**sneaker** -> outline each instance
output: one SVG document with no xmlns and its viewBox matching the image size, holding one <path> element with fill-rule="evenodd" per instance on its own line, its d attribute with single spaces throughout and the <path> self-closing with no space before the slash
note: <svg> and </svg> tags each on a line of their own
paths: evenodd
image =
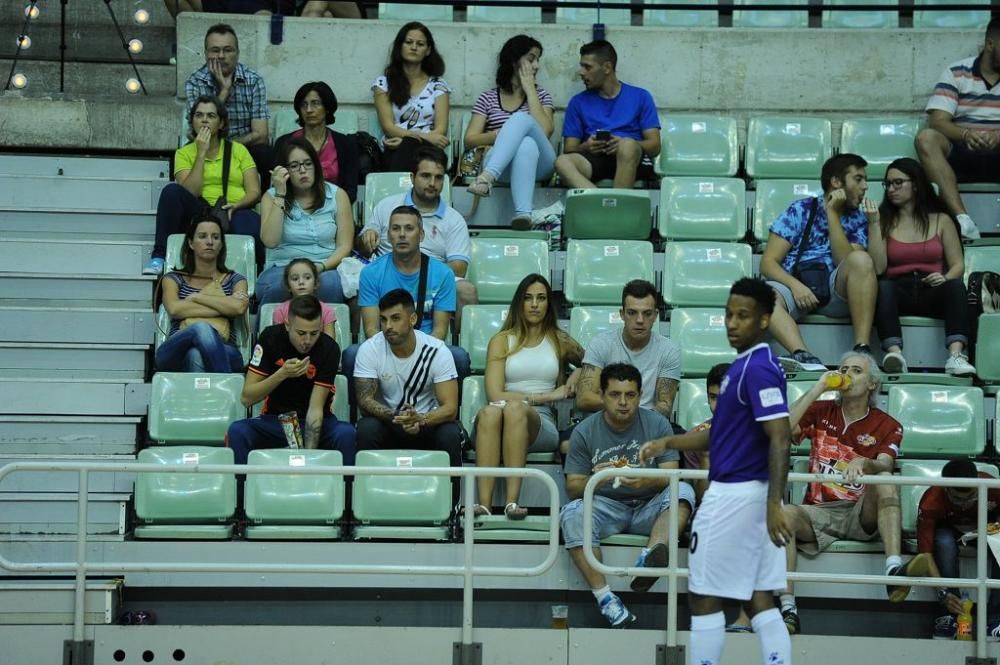
<svg viewBox="0 0 1000 665">
<path fill-rule="evenodd" d="M 790 356 L 784 356 L 779 358 L 779 362 L 786 371 L 824 371 L 827 369 L 820 359 L 805 349 L 801 349 L 793 352 Z"/>
<path fill-rule="evenodd" d="M 164 265 L 164 259 L 162 258 L 154 257 L 145 263 L 142 270 L 142 274 L 147 275 L 160 275 L 163 273 Z"/>
<path fill-rule="evenodd" d="M 975 223 L 968 214 L 962 214 L 956 215 L 956 220 L 959 224 L 961 236 L 968 239 L 980 239 L 981 235 L 979 230 Z"/>
<path fill-rule="evenodd" d="M 900 374 L 908 372 L 908 367 L 905 359 L 901 353 L 897 352 L 889 352 L 884 355 L 883 360 L 883 368 L 886 373 L 891 374 Z"/>
<path fill-rule="evenodd" d="M 945 367 L 945 372 L 950 375 L 960 377 L 976 375 L 976 369 L 973 365 L 969 363 L 968 358 L 964 353 L 952 353 L 946 362 Z"/>
<path fill-rule="evenodd" d="M 666 567 L 668 563 L 669 550 L 667 545 L 663 543 L 659 543 L 648 550 L 649 551 L 642 550 L 634 566 L 639 567 L 659 568 Z M 658 581 L 659 577 L 638 576 L 633 578 L 630 585 L 633 592 L 646 592 Z"/>
<path fill-rule="evenodd" d="M 800 621 L 797 609 L 789 607 L 781 610 L 781 615 L 789 634 L 794 635 L 799 634 L 801 630 Z"/>
<path fill-rule="evenodd" d="M 921 553 L 912 558 L 910 561 L 889 571 L 889 576 L 909 577 L 907 576 L 921 577 L 925 577 L 929 575 L 931 558 L 929 554 L 925 553 Z M 887 591 L 890 602 L 897 603 L 903 602 L 909 594 L 911 587 L 908 585 L 887 585 Z"/>
<path fill-rule="evenodd" d="M 525 231 L 532 229 L 532 219 L 529 213 L 521 213 L 512 218 L 511 224 L 512 230 Z"/>
<path fill-rule="evenodd" d="M 636 617 L 630 613 L 621 600 L 615 593 L 609 593 L 599 604 L 601 612 L 613 627 L 625 627 L 626 625 L 635 621 Z"/>
<path fill-rule="evenodd" d="M 725 632 L 730 633 L 751 633 L 754 631 L 750 625 L 742 624 L 732 623 L 725 626 Z"/>
<path fill-rule="evenodd" d="M 954 640 L 957 633 L 957 619 L 953 616 L 949 614 L 938 617 L 935 621 L 932 639 L 939 640 Z"/>
<path fill-rule="evenodd" d="M 853 346 L 852 350 L 853 352 L 864 353 L 872 356 L 872 351 L 871 346 L 867 344 L 860 343 Z"/>
<path fill-rule="evenodd" d="M 1000 621 L 991 621 L 987 624 L 986 635 L 986 642 L 1000 642 Z"/>
</svg>

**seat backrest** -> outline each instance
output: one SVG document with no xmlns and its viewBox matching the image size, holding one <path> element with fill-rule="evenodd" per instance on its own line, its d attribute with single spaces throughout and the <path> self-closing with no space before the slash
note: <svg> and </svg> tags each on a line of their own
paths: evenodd
<svg viewBox="0 0 1000 665">
<path fill-rule="evenodd" d="M 912 384 L 890 386 L 888 396 L 888 413 L 901 423 L 904 433 L 900 453 L 902 457 L 923 457 L 944 458 L 982 455 L 986 442 L 983 394 L 981 387 L 968 387 Z"/>
<path fill-rule="evenodd" d="M 653 248 L 651 243 L 645 241 L 613 240 L 570 240 L 567 245 L 566 256 L 566 269 L 564 275 L 564 289 L 566 297 L 572 304 L 620 304 L 622 285 L 633 279 L 644 279 L 651 282 L 655 279 L 653 261 Z"/>
<path fill-rule="evenodd" d="M 172 523 L 176 524 L 221 521 L 229 518 L 234 514 L 236 506 L 236 483 L 234 474 L 191 474 L 141 473 L 136 475 L 135 492 L 135 511 L 140 521 L 160 524 Z M 147 464 L 179 465 L 234 464 L 232 449 L 191 446 L 172 447 L 155 447 L 142 450 L 137 454 L 137 462 Z"/>
<path fill-rule="evenodd" d="M 753 235 L 758 242 L 766 243 L 770 227 L 793 201 L 812 196 L 820 196 L 822 189 L 819 180 L 759 180 L 756 184 L 753 224 Z"/>
<path fill-rule="evenodd" d="M 190 444 L 194 443 L 222 446 L 229 426 L 232 422 L 246 417 L 246 409 L 240 401 L 244 380 L 243 374 L 180 373 L 158 372 L 153 377 L 148 416 L 149 436 L 155 441 L 171 444 Z"/>
<path fill-rule="evenodd" d="M 616 238 L 620 239 L 645 240 L 649 238 L 651 226 L 651 202 L 647 192 L 629 189 L 601 188 L 599 189 L 572 189 L 567 192 L 565 200 L 565 213 L 562 230 L 563 237 L 570 238 L 587 239 Z"/>
<path fill-rule="evenodd" d="M 547 241 L 540 239 L 522 239 L 511 237 L 474 237 L 471 241 L 471 254 L 467 277 L 476 287 L 480 303 L 509 304 L 521 280 L 529 274 L 538 273 L 550 280 L 549 249 Z"/>
<path fill-rule="evenodd" d="M 736 0 L 733 15 L 733 28 L 808 28 L 808 12 L 803 10 L 765 10 L 741 9 L 741 7 L 750 7 L 761 4 L 803 6 L 796 0 L 778 0 L 774 2 L 767 0 Z"/>
<path fill-rule="evenodd" d="M 915 9 L 913 13 L 913 27 L 929 29 L 954 29 L 981 30 L 986 27 L 990 19 L 989 0 L 973 0 L 966 2 L 959 0 L 914 0 Z M 947 6 L 957 4 L 981 4 L 985 6 L 983 11 L 971 10 L 922 11 L 916 8 L 923 6 Z"/>
<path fill-rule="evenodd" d="M 594 336 L 608 330 L 624 328 L 620 306 L 611 306 L 577 305 L 570 310 L 570 336 L 585 348 Z"/>
<path fill-rule="evenodd" d="M 692 114 L 667 114 L 661 117 L 661 151 L 656 160 L 657 173 L 668 176 L 701 176 L 730 177 L 736 174 L 739 164 L 739 150 L 736 118 L 727 116 Z"/>
<path fill-rule="evenodd" d="M 247 474 L 244 492 L 245 510 L 250 524 L 330 524 L 341 517 L 345 507 L 344 484 L 343 476 L 303 475 L 279 475 Z M 248 466 L 326 467 L 343 465 L 341 452 L 328 450 L 276 448 L 254 450 L 249 453 Z"/>
<path fill-rule="evenodd" d="M 612 9 L 607 5 L 622 4 L 629 4 L 630 0 L 604 0 L 603 6 L 599 11 L 594 8 L 579 8 L 562 6 L 567 0 L 557 0 L 555 19 L 556 24 L 588 25 L 600 22 L 606 25 L 623 26 L 631 26 L 631 13 L 629 9 Z"/>
<path fill-rule="evenodd" d="M 251 297 L 255 294 L 256 278 L 257 274 L 254 241 L 252 236 L 233 234 L 226 234 L 227 266 L 231 270 L 244 276 L 247 281 L 248 293 Z M 184 238 L 184 234 L 172 234 L 168 238 L 165 256 L 165 272 L 181 266 L 180 251 Z"/>
<path fill-rule="evenodd" d="M 1000 313 L 989 314 L 983 313 L 978 318 L 978 325 L 975 362 L 978 379 L 988 383 L 1000 382 Z M 1000 404 L 1000 400 L 996 401 Z"/>
<path fill-rule="evenodd" d="M 444 476 L 360 476 L 356 477 L 352 498 L 354 515 L 362 524 L 383 525 L 404 525 L 441 524 L 448 519 L 451 506 L 451 478 Z M 449 455 L 443 451 L 410 450 L 368 450 L 357 453 L 356 467 L 449 467 Z"/>
<path fill-rule="evenodd" d="M 463 308 L 459 345 L 469 353 L 472 372 L 481 372 L 485 370 L 488 344 L 492 338 L 500 329 L 508 314 L 509 305 L 468 305 Z"/>
<path fill-rule="evenodd" d="M 682 379 L 680 383 L 676 402 L 677 412 L 676 423 L 686 430 L 690 429 L 710 419 L 712 415 L 708 404 L 706 387 L 704 379 Z"/>
<path fill-rule="evenodd" d="M 501 23 L 524 24 L 540 24 L 542 20 L 542 14 L 540 6 L 530 7 L 523 7 L 509 6 L 505 7 L 489 5 L 490 0 L 480 0 L 480 4 L 468 6 L 466 10 L 466 22 L 471 23 Z"/>
<path fill-rule="evenodd" d="M 882 29 L 898 27 L 898 13 L 894 11 L 852 11 L 824 10 L 822 14 L 822 24 L 824 28 L 853 29 Z M 846 6 L 867 4 L 867 0 L 833 0 L 829 3 L 835 6 Z"/>
<path fill-rule="evenodd" d="M 378 20 L 402 21 L 441 22 L 451 22 L 453 9 L 450 5 L 432 5 L 410 2 L 403 3 L 378 3 Z"/>
<path fill-rule="evenodd" d="M 964 282 L 968 285 L 968 277 L 972 272 L 985 271 L 991 271 L 996 273 L 1000 273 L 1000 246 L 971 246 L 963 248 L 965 253 L 964 260 L 965 272 L 963 278 Z"/>
<path fill-rule="evenodd" d="M 670 326 L 670 336 L 681 347 L 681 369 L 683 377 L 705 377 L 713 365 L 732 361 L 736 354 L 729 345 L 724 322 L 724 310 L 715 308 L 680 308 L 671 311 Z"/>
<path fill-rule="evenodd" d="M 901 510 L 901 526 L 904 534 L 914 533 L 916 529 L 919 503 L 930 485 L 920 485 L 906 486 L 899 486 Z M 900 475 L 905 477 L 940 478 L 943 467 L 947 464 L 948 460 L 907 460 L 900 463 Z M 987 473 L 995 478 L 1000 477 L 997 467 L 991 464 L 977 462 L 976 466 L 978 471 Z"/>
<path fill-rule="evenodd" d="M 488 404 L 485 389 L 485 377 L 481 376 L 468 376 L 463 380 L 460 413 L 460 419 L 467 432 L 471 435 L 475 432 L 475 419 L 481 408 Z"/>
<path fill-rule="evenodd" d="M 756 179 L 765 178 L 819 178 L 822 166 L 832 154 L 832 132 L 830 120 L 823 118 L 800 116 L 766 116 L 752 118 L 749 123 L 746 154 L 746 167 L 748 175 Z"/>
<path fill-rule="evenodd" d="M 885 117 L 883 118 L 857 118 L 844 120 L 841 131 L 840 152 L 857 154 L 863 157 L 868 163 L 866 170 L 870 184 L 884 177 L 889 163 L 898 158 L 904 157 L 917 158 L 914 142 L 917 133 L 921 127 L 921 123 L 917 118 L 897 117 Z M 881 199 L 874 198 L 870 190 L 866 196 L 877 201 Z"/>
<path fill-rule="evenodd" d="M 736 178 L 687 177 L 664 177 L 661 182 L 658 212 L 658 231 L 661 237 L 671 240 L 699 240 L 732 241 L 742 240 L 746 233 L 746 196 L 744 180 Z"/>
<path fill-rule="evenodd" d="M 665 247 L 663 281 L 662 295 L 666 303 L 673 307 L 696 306 L 725 306 L 733 282 L 750 275 L 753 269 L 752 251 L 749 245 L 742 243 L 691 241 L 687 242 L 668 242 Z"/>
</svg>

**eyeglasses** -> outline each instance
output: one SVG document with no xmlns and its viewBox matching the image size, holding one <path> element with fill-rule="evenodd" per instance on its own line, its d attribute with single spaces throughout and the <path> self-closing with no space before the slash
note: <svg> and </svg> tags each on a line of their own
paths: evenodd
<svg viewBox="0 0 1000 665">
<path fill-rule="evenodd" d="M 306 160 L 301 162 L 292 162 L 287 165 L 287 169 L 290 171 L 308 171 L 313 169 L 314 163 L 310 160 Z"/>
<path fill-rule="evenodd" d="M 883 181 L 884 188 L 888 190 L 889 189 L 902 187 L 906 183 L 911 182 L 911 179 L 896 178 L 898 179 L 887 180 Z"/>
</svg>

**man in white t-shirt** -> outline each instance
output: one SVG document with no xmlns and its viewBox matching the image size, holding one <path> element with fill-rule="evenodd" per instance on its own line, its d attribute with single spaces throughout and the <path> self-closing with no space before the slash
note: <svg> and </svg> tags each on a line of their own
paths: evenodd
<svg viewBox="0 0 1000 665">
<path fill-rule="evenodd" d="M 366 219 L 356 248 L 366 256 L 381 256 L 393 251 L 388 234 L 390 216 L 393 210 L 404 205 L 415 207 L 422 214 L 424 237 L 420 245 L 420 251 L 445 263 L 455 272 L 457 304 L 454 322 L 455 330 L 459 329 L 462 306 L 479 302 L 475 286 L 465 278 L 470 261 L 471 243 L 467 223 L 460 213 L 452 207 L 441 197 L 447 165 L 447 157 L 442 149 L 432 146 L 423 146 L 417 150 L 415 163 L 411 175 L 413 186 L 410 191 L 383 198 L 374 208 L 371 219 Z"/>
<path fill-rule="evenodd" d="M 457 373 L 451 351 L 442 341 L 417 329 L 415 306 L 412 296 L 405 289 L 396 289 L 387 293 L 379 302 L 381 331 L 364 342 L 358 351 L 354 367 L 354 376 L 358 404 L 362 417 L 357 424 L 358 450 L 401 448 L 441 450 L 448 452 L 451 466 L 461 466 L 462 435 L 457 421 L 458 407 L 458 390 Z"/>
</svg>

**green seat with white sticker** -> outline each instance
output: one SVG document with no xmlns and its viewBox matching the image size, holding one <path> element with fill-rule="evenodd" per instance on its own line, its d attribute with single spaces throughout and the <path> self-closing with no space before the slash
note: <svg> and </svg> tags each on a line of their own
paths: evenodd
<svg viewBox="0 0 1000 665">
<path fill-rule="evenodd" d="M 467 277 L 476 287 L 480 303 L 509 304 L 521 280 L 529 274 L 537 273 L 550 280 L 549 263 L 549 249 L 547 241 L 539 238 L 485 237 L 472 237 L 471 244 L 471 253 Z"/>
<path fill-rule="evenodd" d="M 735 117 L 716 115 L 692 114 L 671 114 L 661 116 L 661 151 L 654 162 L 656 173 L 665 176 L 730 177 L 736 175 L 739 165 L 739 150 L 737 124 Z"/>
<path fill-rule="evenodd" d="M 340 529 L 336 522 L 342 517 L 345 506 L 344 477 L 335 475 L 281 475 L 247 474 L 244 492 L 245 510 L 247 518 L 246 538 L 253 540 L 298 539 L 329 540 L 340 538 Z M 250 466 L 324 467 L 343 466 L 343 458 L 339 451 L 277 448 L 254 450 L 249 453 L 248 462 Z"/>
<path fill-rule="evenodd" d="M 736 354 L 728 342 L 725 325 L 725 314 L 722 308 L 681 308 L 670 311 L 670 336 L 681 348 L 681 371 L 683 377 L 705 377 L 713 365 L 732 361 Z"/>
<path fill-rule="evenodd" d="M 599 306 L 577 305 L 570 310 L 570 336 L 585 348 L 593 337 L 608 330 L 619 330 L 623 328 L 624 324 L 619 306 Z"/>
<path fill-rule="evenodd" d="M 647 192 L 629 189 L 607 188 L 598 189 L 572 189 L 567 192 L 565 202 L 565 212 L 562 233 L 565 238 L 588 239 L 612 238 L 634 240 L 647 240 L 651 229 L 651 202 Z"/>
<path fill-rule="evenodd" d="M 446 540 L 448 536 L 448 522 L 451 506 L 451 479 L 447 476 L 394 476 L 358 475 L 355 480 L 352 500 L 355 519 L 359 522 L 354 534 L 356 539 L 395 539 Z M 449 467 L 449 457 L 445 451 L 401 450 L 367 450 L 358 452 L 356 462 L 357 468 L 370 467 Z"/>
<path fill-rule="evenodd" d="M 172 445 L 184 445 L 197 444 L 209 446 L 223 446 L 228 427 L 233 421 L 246 418 L 246 409 L 240 400 L 245 376 L 238 374 L 187 373 L 158 372 L 153 377 L 148 416 L 149 437 L 158 443 Z"/>
<path fill-rule="evenodd" d="M 694 240 L 737 241 L 742 239 L 746 233 L 746 196 L 744 180 L 736 178 L 689 177 L 664 177 L 661 182 L 658 216 L 658 230 L 661 237 L 671 240 Z"/>
<path fill-rule="evenodd" d="M 566 251 L 566 267 L 564 275 L 564 291 L 567 299 L 575 305 L 582 304 L 608 305 L 621 303 L 621 292 L 624 284 L 636 278 L 654 282 L 653 245 L 647 241 L 611 240 L 569 240 Z"/>
<path fill-rule="evenodd" d="M 665 302 L 672 307 L 699 306 L 725 306 L 732 283 L 752 273 L 752 252 L 749 245 L 740 243 L 708 242 L 692 241 L 687 242 L 668 242 L 665 247 L 663 283 L 662 294 Z"/>
<path fill-rule="evenodd" d="M 746 153 L 746 167 L 748 175 L 754 179 L 771 178 L 819 178 L 822 166 L 833 153 L 831 123 L 829 119 L 806 116 L 768 116 L 751 118 L 749 123 Z"/>
<path fill-rule="evenodd" d="M 954 457 L 973 457 L 983 454 L 986 442 L 983 391 L 977 387 L 942 386 L 938 385 L 905 384 L 890 386 L 888 393 L 888 413 L 902 424 L 904 435 L 900 451 L 900 457 L 912 458 L 917 457 L 943 459 Z"/>
</svg>

